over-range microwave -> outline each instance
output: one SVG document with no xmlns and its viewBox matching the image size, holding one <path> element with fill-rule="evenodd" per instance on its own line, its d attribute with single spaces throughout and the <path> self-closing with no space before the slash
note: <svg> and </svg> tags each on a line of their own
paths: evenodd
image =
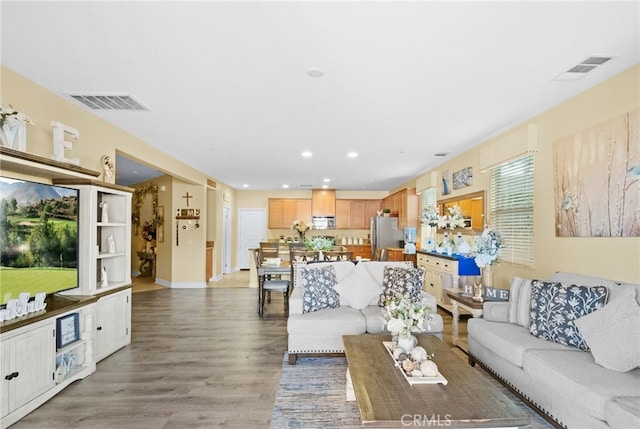
<svg viewBox="0 0 640 429">
<path fill-rule="evenodd" d="M 312 216 L 312 229 L 335 229 L 335 216 Z"/>
</svg>

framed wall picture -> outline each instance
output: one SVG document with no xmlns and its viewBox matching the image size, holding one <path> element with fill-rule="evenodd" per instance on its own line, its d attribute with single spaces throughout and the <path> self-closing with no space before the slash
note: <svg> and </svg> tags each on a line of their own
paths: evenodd
<svg viewBox="0 0 640 429">
<path fill-rule="evenodd" d="M 56 346 L 58 350 L 63 348 L 80 340 L 80 332 L 79 313 L 73 313 L 56 319 Z"/>
<path fill-rule="evenodd" d="M 164 242 L 164 222 L 161 223 L 157 225 L 156 237 L 158 242 Z M 164 206 L 158 206 L 156 210 L 156 214 L 158 219 L 164 219 Z"/>
<path fill-rule="evenodd" d="M 442 195 L 446 195 L 450 194 L 451 190 L 450 178 L 450 174 L 449 170 L 446 170 L 442 172 Z"/>
<path fill-rule="evenodd" d="M 472 185 L 472 177 L 473 179 L 472 167 L 468 167 L 461 170 L 454 172 L 452 176 L 453 188 L 454 190 L 458 189 Z"/>
</svg>

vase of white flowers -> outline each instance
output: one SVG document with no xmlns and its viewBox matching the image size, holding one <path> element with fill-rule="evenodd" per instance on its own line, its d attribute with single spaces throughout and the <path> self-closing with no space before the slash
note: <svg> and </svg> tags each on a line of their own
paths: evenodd
<svg viewBox="0 0 640 429">
<path fill-rule="evenodd" d="M 398 340 L 398 346 L 402 348 L 405 352 L 411 351 L 416 344 L 415 338 L 412 333 L 419 333 L 430 329 L 429 321 L 431 320 L 430 311 L 431 309 L 421 301 L 414 302 L 408 294 L 406 295 L 398 295 L 394 299 L 386 298 L 382 310 L 382 317 L 386 324 L 386 328 L 390 332 L 392 336 L 397 336 Z"/>
<path fill-rule="evenodd" d="M 483 231 L 482 235 L 477 238 L 474 248 L 475 257 L 474 260 L 477 266 L 482 269 L 482 286 L 493 286 L 493 277 L 492 264 L 499 262 L 500 252 L 503 245 L 500 235 L 497 231 L 487 228 Z"/>
<path fill-rule="evenodd" d="M 310 228 L 310 227 L 305 221 L 301 220 L 294 220 L 292 224 L 291 229 L 296 231 L 296 232 L 299 236 L 300 240 L 298 241 L 303 242 L 304 242 L 306 233 Z"/>
</svg>

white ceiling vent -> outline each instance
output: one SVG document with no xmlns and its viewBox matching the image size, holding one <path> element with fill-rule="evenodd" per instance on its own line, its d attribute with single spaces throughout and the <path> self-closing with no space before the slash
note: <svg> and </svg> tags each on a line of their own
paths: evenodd
<svg viewBox="0 0 640 429">
<path fill-rule="evenodd" d="M 554 78 L 554 80 L 565 81 L 573 81 L 579 79 L 588 73 L 610 61 L 613 57 L 596 56 L 592 56 L 587 58 L 578 64 L 574 66 L 565 72 Z"/>
<path fill-rule="evenodd" d="M 71 98 L 78 102 L 79 102 L 93 110 L 124 110 L 145 111 L 149 111 L 150 109 L 132 95 L 126 94 L 66 94 Z"/>
</svg>

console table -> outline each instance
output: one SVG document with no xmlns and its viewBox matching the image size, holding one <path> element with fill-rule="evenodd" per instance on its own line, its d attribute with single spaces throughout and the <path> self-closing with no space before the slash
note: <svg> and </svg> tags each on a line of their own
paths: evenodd
<svg viewBox="0 0 640 429">
<path fill-rule="evenodd" d="M 481 317 L 483 313 L 483 303 L 478 301 L 474 301 L 471 296 L 467 296 L 460 293 L 458 289 L 445 289 L 446 293 L 452 304 L 452 315 L 453 319 L 452 326 L 452 341 L 454 345 L 461 346 L 458 344 L 459 336 L 459 306 L 471 313 L 473 317 Z"/>
</svg>

